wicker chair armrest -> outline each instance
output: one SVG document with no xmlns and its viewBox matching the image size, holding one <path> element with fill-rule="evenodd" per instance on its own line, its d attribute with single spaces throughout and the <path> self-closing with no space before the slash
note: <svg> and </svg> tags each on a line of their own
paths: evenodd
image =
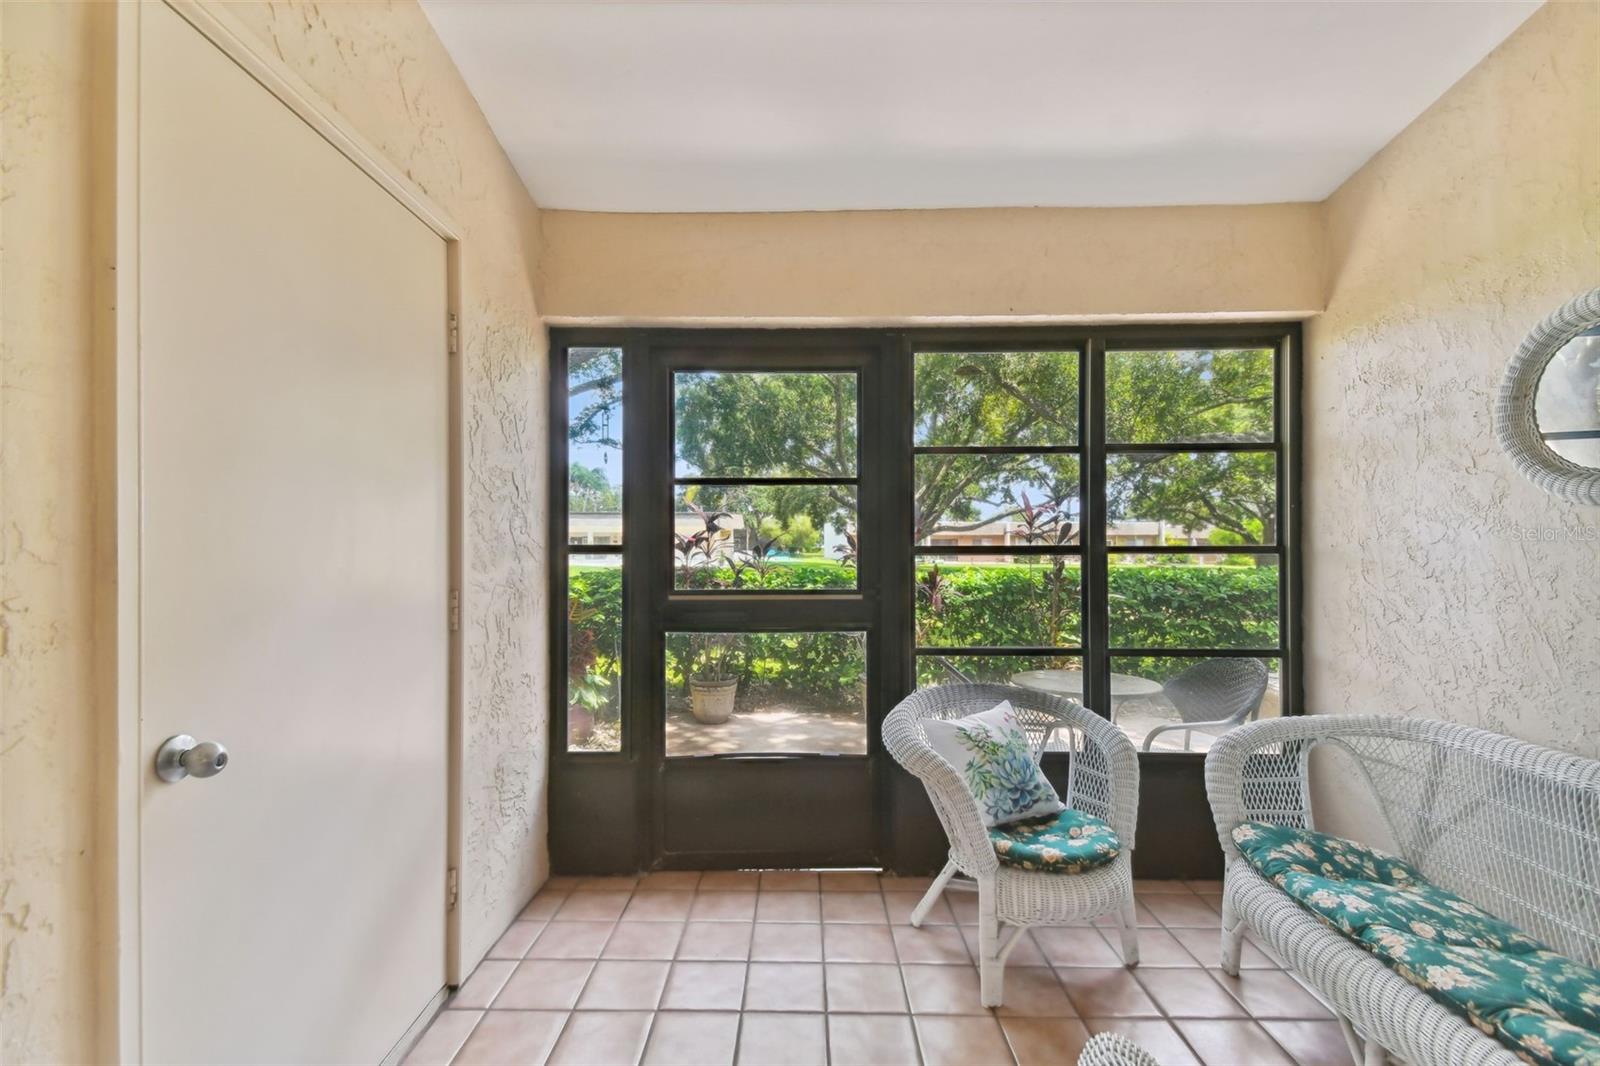
<svg viewBox="0 0 1600 1066">
<path fill-rule="evenodd" d="M 1082 730 L 1086 745 L 1093 750 L 1077 753 L 1065 803 L 1076 809 L 1083 810 L 1087 781 L 1080 779 L 1080 770 L 1087 770 L 1094 762 L 1102 762 L 1106 769 L 1110 788 L 1105 817 L 1129 852 L 1134 848 L 1139 803 L 1139 767 L 1137 750 L 1123 730 L 1106 718 L 1073 702 L 1067 702 L 1071 727 Z"/>
<path fill-rule="evenodd" d="M 999 869 L 999 862 L 976 801 L 962 776 L 926 743 L 916 719 L 904 710 L 896 709 L 883 723 L 884 744 L 896 762 L 920 780 L 948 837 L 953 857 L 969 876 L 988 875 Z"/>
<path fill-rule="evenodd" d="M 1339 731 L 1336 716 L 1308 716 L 1265 720 L 1238 726 L 1215 740 L 1205 758 L 1205 783 L 1222 850 L 1229 860 L 1239 855 L 1231 834 L 1235 827 L 1246 821 L 1265 821 L 1288 825 L 1310 826 L 1311 813 L 1305 754 L 1313 743 Z"/>
</svg>

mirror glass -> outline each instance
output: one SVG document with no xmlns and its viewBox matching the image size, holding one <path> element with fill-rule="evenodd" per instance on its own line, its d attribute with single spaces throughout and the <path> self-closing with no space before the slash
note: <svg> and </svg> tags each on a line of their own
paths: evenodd
<svg viewBox="0 0 1600 1066">
<path fill-rule="evenodd" d="M 1544 369 L 1535 392 L 1535 414 L 1539 433 L 1549 447 L 1560 456 L 1582 467 L 1600 468 L 1600 327 L 1595 327 L 1575 337 L 1554 354 Z"/>
</svg>

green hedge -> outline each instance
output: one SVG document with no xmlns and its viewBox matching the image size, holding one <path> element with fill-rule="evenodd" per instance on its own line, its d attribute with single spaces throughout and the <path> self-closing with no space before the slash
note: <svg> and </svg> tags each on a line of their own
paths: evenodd
<svg viewBox="0 0 1600 1066">
<path fill-rule="evenodd" d="M 1113 647 L 1274 648 L 1278 641 L 1278 571 L 1277 567 L 1130 564 L 1111 567 L 1108 605 Z M 943 586 L 937 610 L 923 591 L 931 565 L 918 567 L 918 640 L 933 646 L 1047 645 L 1052 621 L 1059 627 L 1059 644 L 1076 645 L 1080 640 L 1080 573 L 1073 565 L 1058 573 L 1041 564 L 938 564 Z M 834 701 L 854 694 L 863 680 L 862 655 L 854 642 L 832 634 L 748 634 L 739 665 L 746 697 L 771 694 Z M 602 651 L 584 681 L 609 688 L 609 697 L 595 715 L 600 720 L 616 715 L 615 681 L 621 666 L 610 653 L 621 618 L 621 569 L 573 567 L 570 577 L 572 595 L 593 615 L 573 629 L 590 630 Z M 851 584 L 854 571 L 830 560 L 776 564 L 756 588 L 833 588 Z M 1067 663 L 1012 656 L 951 657 L 951 661 L 970 675 L 999 678 L 1020 670 Z M 1114 659 L 1113 670 L 1164 680 L 1191 662 L 1164 656 Z M 674 689 L 682 684 L 681 651 L 669 640 L 667 670 Z M 918 665 L 920 680 L 935 680 L 941 668 L 935 661 Z M 1049 597 L 1053 587 L 1061 590 L 1058 601 Z"/>
<path fill-rule="evenodd" d="M 1278 571 L 1277 567 L 1125 564 L 1110 567 L 1108 608 L 1111 644 L 1115 647 L 1232 649 L 1276 647 L 1278 640 Z M 917 637 L 921 645 L 957 648 L 976 645 L 1081 646 L 1080 570 L 1070 565 L 1057 574 L 1046 561 L 1035 563 L 955 565 L 939 563 L 939 608 L 933 607 L 929 577 L 932 564 L 918 568 Z M 1077 665 L 1069 660 L 1011 656 L 948 656 L 949 662 L 968 676 L 1000 681 L 1021 670 Z M 1112 669 L 1165 681 L 1193 661 L 1151 656 L 1115 658 Z M 941 680 L 944 667 L 936 661 L 918 663 L 919 682 Z"/>
<path fill-rule="evenodd" d="M 856 588 L 856 572 L 854 567 L 846 566 L 837 561 L 818 557 L 810 560 L 784 560 L 770 563 L 764 574 L 751 566 L 744 566 L 738 574 L 726 567 L 715 569 L 696 567 L 689 572 L 689 580 L 685 582 L 682 566 L 674 570 L 675 587 L 694 589 L 736 588 L 746 590 L 838 589 L 847 590 Z"/>
</svg>

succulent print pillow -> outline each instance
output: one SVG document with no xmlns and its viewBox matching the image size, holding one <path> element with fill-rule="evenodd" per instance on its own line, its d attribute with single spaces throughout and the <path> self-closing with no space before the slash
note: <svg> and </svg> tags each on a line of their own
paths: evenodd
<svg viewBox="0 0 1600 1066">
<path fill-rule="evenodd" d="M 988 711 L 958 719 L 925 721 L 924 732 L 933 749 L 962 776 L 977 803 L 986 827 L 1057 814 L 1065 807 L 1035 761 L 1032 746 L 1009 701 L 1004 701 Z"/>
</svg>

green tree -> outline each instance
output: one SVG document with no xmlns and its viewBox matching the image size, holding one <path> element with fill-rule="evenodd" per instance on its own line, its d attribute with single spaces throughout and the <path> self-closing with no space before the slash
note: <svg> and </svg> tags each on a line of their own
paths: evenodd
<svg viewBox="0 0 1600 1066">
<path fill-rule="evenodd" d="M 676 446 L 680 469 L 713 476 L 848 476 L 854 474 L 858 427 L 856 378 L 847 374 L 681 374 L 675 384 Z M 917 444 L 1071 444 L 1076 440 L 1077 353 L 932 354 L 919 357 L 916 378 Z M 1072 457 L 958 456 L 926 456 L 918 465 L 916 492 L 918 533 L 967 529 L 1016 513 L 1022 490 L 1064 501 L 1077 499 L 1078 472 Z M 839 510 L 854 511 L 855 501 L 848 487 L 832 486 L 815 489 L 804 510 L 817 525 L 840 525 Z M 783 515 L 783 490 L 773 489 L 772 501 Z M 831 509 L 816 497 L 820 492 L 832 505 Z"/>
<path fill-rule="evenodd" d="M 717 476 L 848 476 L 854 473 L 858 433 L 856 381 L 853 375 L 804 373 L 680 374 L 675 384 L 675 440 L 679 470 Z M 1106 360 L 1106 434 L 1112 443 L 1272 442 L 1274 368 L 1270 349 L 1252 350 L 1110 351 Z M 1071 445 L 1078 441 L 1079 358 L 1076 352 L 936 352 L 917 355 L 915 382 L 915 442 L 920 445 Z M 1137 518 L 1220 531 L 1218 541 L 1267 544 L 1276 539 L 1276 472 L 1272 456 L 1264 453 L 1118 453 L 1108 468 L 1108 516 L 1113 520 Z M 918 536 L 963 531 L 1024 514 L 1024 493 L 1036 504 L 1050 504 L 1073 531 L 1062 543 L 1075 541 L 1080 477 L 1075 455 L 1034 456 L 926 454 L 918 457 L 915 475 L 915 519 Z M 715 506 L 745 514 L 751 529 L 767 514 L 786 522 L 802 512 L 818 527 L 842 528 L 852 522 L 856 502 L 848 486 L 728 490 Z M 573 417 L 573 440 L 604 441 L 620 379 L 620 354 L 592 348 L 573 369 L 573 396 L 593 396 Z"/>
<path fill-rule="evenodd" d="M 1273 438 L 1273 352 L 1264 350 L 1111 352 L 1107 360 L 1107 438 L 1118 443 L 1166 443 L 1271 442 Z M 1210 527 L 1223 533 L 1217 540 L 1238 543 L 1273 543 L 1276 539 L 1276 466 L 1271 453 L 1121 453 L 1108 462 L 1108 515 L 1113 521 L 1126 517 L 1161 520 L 1191 529 Z"/>
<path fill-rule="evenodd" d="M 569 440 L 574 444 L 590 444 L 613 448 L 621 448 L 621 350 L 609 348 L 573 348 L 568 354 Z"/>
<path fill-rule="evenodd" d="M 593 512 L 610 512 L 619 511 L 621 506 L 620 496 L 615 486 L 610 484 L 604 471 L 572 461 L 569 465 L 569 507 L 574 513 Z"/>
</svg>

